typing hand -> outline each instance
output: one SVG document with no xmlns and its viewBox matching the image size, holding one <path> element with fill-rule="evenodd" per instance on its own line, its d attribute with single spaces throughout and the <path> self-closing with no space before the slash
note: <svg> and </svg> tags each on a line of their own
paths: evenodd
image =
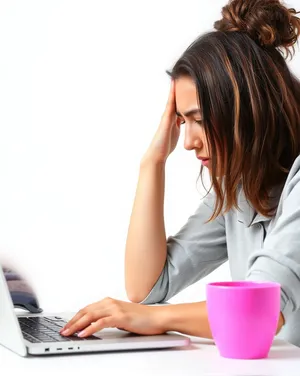
<svg viewBox="0 0 300 376">
<path fill-rule="evenodd" d="M 60 334 L 66 336 L 72 335 L 80 330 L 79 337 L 87 337 L 102 329 L 114 327 L 123 329 L 130 332 L 143 335 L 152 335 L 165 333 L 165 331 L 161 323 L 161 307 L 149 306 L 117 300 L 110 298 L 106 298 L 101 301 L 89 305 L 82 309 L 60 330 Z"/>
</svg>

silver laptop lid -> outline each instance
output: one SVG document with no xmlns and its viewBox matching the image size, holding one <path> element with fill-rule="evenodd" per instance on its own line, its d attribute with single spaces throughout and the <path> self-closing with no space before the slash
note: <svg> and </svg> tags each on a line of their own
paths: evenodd
<svg viewBox="0 0 300 376">
<path fill-rule="evenodd" d="M 3 271 L 2 267 L 0 265 L 0 344 L 6 347 L 22 356 L 26 356 L 27 351 L 16 315 L 14 311 L 14 306 L 11 297 Z"/>
</svg>

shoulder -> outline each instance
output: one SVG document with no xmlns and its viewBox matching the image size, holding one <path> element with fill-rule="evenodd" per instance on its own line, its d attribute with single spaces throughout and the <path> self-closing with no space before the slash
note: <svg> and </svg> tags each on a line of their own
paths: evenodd
<svg viewBox="0 0 300 376">
<path fill-rule="evenodd" d="M 282 193 L 282 199 L 284 199 L 291 194 L 294 189 L 300 190 L 300 156 L 298 156 L 295 160 L 291 168 L 283 188 Z"/>
<path fill-rule="evenodd" d="M 300 211 L 300 156 L 295 159 L 295 160 L 291 168 L 287 178 L 282 189 L 281 194 L 277 208 L 274 220 L 274 225 L 280 217 L 282 221 L 286 217 L 292 222 L 292 218 L 299 215 Z"/>
</svg>

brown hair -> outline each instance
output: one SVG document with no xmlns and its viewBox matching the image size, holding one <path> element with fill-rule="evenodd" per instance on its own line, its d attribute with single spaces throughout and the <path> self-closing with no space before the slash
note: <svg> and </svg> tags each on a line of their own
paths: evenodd
<svg viewBox="0 0 300 376">
<path fill-rule="evenodd" d="M 294 45 L 300 33 L 300 20 L 295 9 L 288 9 L 277 0 L 231 0 L 222 10 L 223 18 L 214 24 L 216 31 L 206 33 L 195 40 L 186 50 L 168 74 L 175 79 L 181 76 L 189 76 L 194 80 L 198 94 L 199 104 L 210 150 L 212 164 L 211 179 L 216 195 L 216 202 L 214 212 L 210 220 L 216 218 L 222 211 L 226 212 L 237 205 L 237 193 L 241 182 L 247 200 L 251 203 L 255 210 L 265 216 L 272 216 L 275 208 L 270 205 L 270 194 L 273 187 L 283 185 L 294 161 L 300 153 L 300 82 L 289 69 L 285 60 L 284 52 L 292 58 L 294 51 Z"/>
</svg>

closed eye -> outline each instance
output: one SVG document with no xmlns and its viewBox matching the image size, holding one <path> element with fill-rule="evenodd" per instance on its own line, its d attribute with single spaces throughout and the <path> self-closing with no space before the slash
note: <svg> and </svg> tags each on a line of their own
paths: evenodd
<svg viewBox="0 0 300 376">
<path fill-rule="evenodd" d="M 201 120 L 195 120 L 196 123 L 200 125 L 203 125 L 203 121 Z M 180 124 L 180 125 L 185 124 L 185 121 L 182 121 Z"/>
</svg>

